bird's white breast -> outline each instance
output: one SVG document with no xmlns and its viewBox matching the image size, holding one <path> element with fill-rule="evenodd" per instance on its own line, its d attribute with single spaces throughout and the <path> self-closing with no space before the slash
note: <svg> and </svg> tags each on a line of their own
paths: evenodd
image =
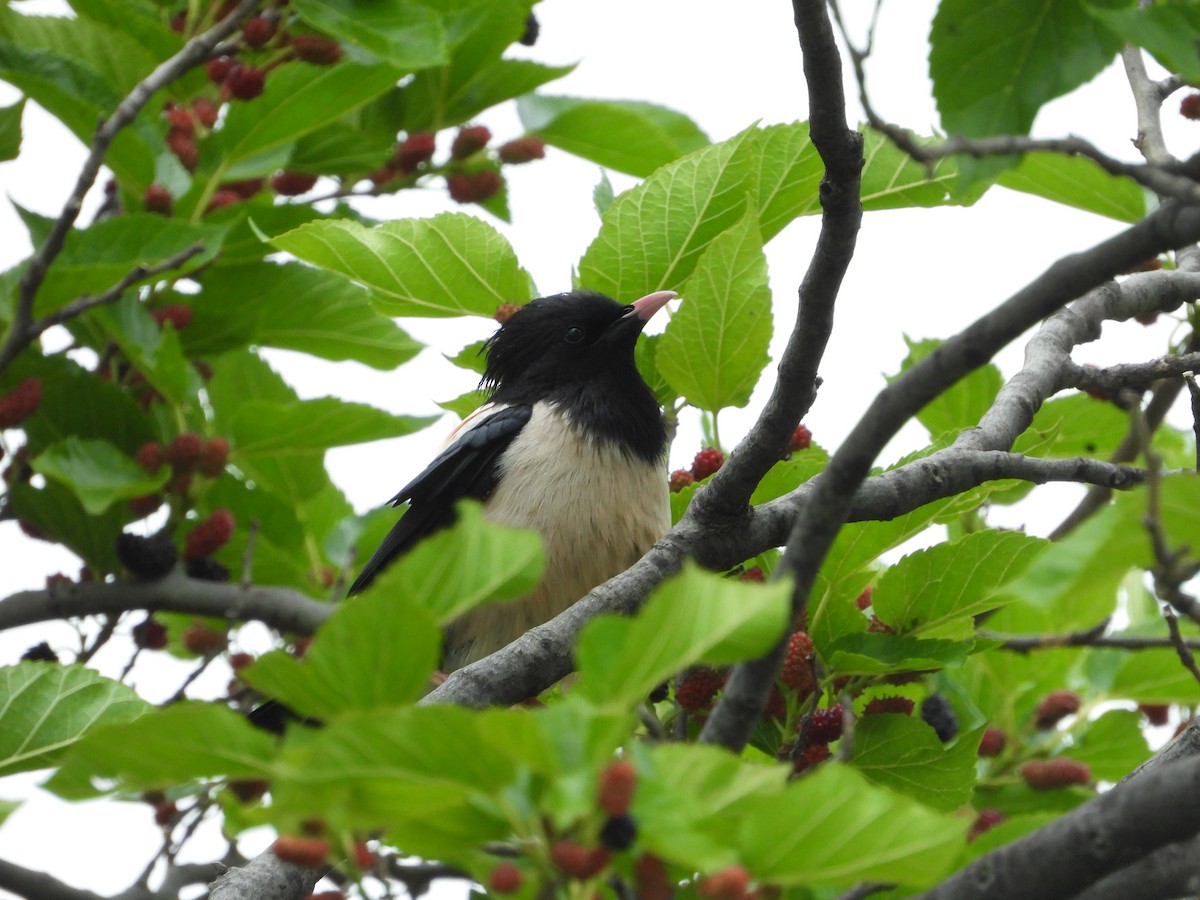
<svg viewBox="0 0 1200 900">
<path fill-rule="evenodd" d="M 447 629 L 445 664 L 449 670 L 479 659 L 562 611 L 593 587 L 632 565 L 670 528 L 670 517 L 665 464 L 633 457 L 614 443 L 588 438 L 559 411 L 544 403 L 537 403 L 530 420 L 501 457 L 499 483 L 485 505 L 485 517 L 498 523 L 536 530 L 542 535 L 547 563 L 540 584 L 530 596 L 514 603 L 482 607 L 467 614 Z"/>
</svg>

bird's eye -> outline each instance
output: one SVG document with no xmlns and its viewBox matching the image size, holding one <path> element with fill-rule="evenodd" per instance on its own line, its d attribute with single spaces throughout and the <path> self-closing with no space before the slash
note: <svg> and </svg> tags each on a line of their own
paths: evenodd
<svg viewBox="0 0 1200 900">
<path fill-rule="evenodd" d="M 565 334 L 564 338 L 567 343 L 576 344 L 582 341 L 585 335 L 583 329 L 576 326 L 569 328 Z"/>
</svg>

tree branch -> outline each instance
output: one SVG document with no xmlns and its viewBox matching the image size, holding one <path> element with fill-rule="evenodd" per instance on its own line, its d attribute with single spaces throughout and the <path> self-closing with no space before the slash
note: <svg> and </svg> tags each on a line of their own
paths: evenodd
<svg viewBox="0 0 1200 900">
<path fill-rule="evenodd" d="M 1137 778 L 1136 785 L 1126 781 L 1038 830 L 981 857 L 930 890 L 915 896 L 914 900 L 1057 900 L 1075 895 L 1109 873 L 1115 872 L 1165 846 L 1192 838 L 1200 828 L 1200 805 L 1193 802 L 1200 789 L 1200 758 L 1168 764 Z"/>
<path fill-rule="evenodd" d="M 95 132 L 89 154 L 80 172 L 73 190 L 52 229 L 32 257 L 20 282 L 12 321 L 4 343 L 0 347 L 0 374 L 33 338 L 27 336 L 33 324 L 33 310 L 36 296 L 50 266 L 61 251 L 69 233 L 80 213 L 84 198 L 94 183 L 109 148 L 118 133 L 134 120 L 153 94 L 178 78 L 189 69 L 203 62 L 218 43 L 233 32 L 258 4 L 258 0 L 242 0 L 235 10 L 207 31 L 189 40 L 179 52 L 161 64 L 131 90 L 107 119 L 100 122 Z"/>
</svg>

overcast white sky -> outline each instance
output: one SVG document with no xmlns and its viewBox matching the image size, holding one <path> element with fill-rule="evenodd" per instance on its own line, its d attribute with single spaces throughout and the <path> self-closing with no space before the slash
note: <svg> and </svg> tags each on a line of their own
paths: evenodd
<svg viewBox="0 0 1200 900">
<path fill-rule="evenodd" d="M 1066 253 L 1081 249 L 1120 230 L 1121 224 L 997 188 L 972 209 L 917 210 L 867 214 L 841 299 L 836 330 L 821 371 L 826 383 L 807 421 L 817 441 L 833 450 L 905 354 L 903 336 L 948 337 Z M 521 54 L 553 64 L 579 62 L 578 69 L 546 92 L 605 98 L 650 100 L 690 114 L 713 140 L 725 139 L 755 121 L 767 124 L 806 118 L 806 103 L 790 3 L 755 0 L 738 4 L 707 0 L 547 0 L 537 8 L 542 28 L 538 46 Z M 40 794 L 0 828 L 0 856 L 106 895 L 127 887 L 159 844 L 149 809 L 141 804 L 66 806 Z M 590 200 L 600 169 L 551 149 L 545 162 L 509 170 L 513 225 L 498 223 L 543 294 L 568 289 L 572 270 L 599 225 Z M 398 373 L 380 373 L 354 363 L 332 364 L 286 352 L 270 356 L 303 396 L 336 395 L 404 413 L 436 413 L 434 405 L 475 385 L 439 357 L 491 332 L 486 321 L 435 321 L 403 323 L 431 348 Z M 915 129 L 930 130 L 937 121 L 925 73 L 926 41 L 934 0 L 885 3 L 869 85 L 881 114 Z M 83 147 L 49 117 L 30 105 L 24 119 L 26 154 L 0 166 L 0 192 L 43 215 L 57 215 L 83 160 Z M 1080 133 L 1114 154 L 1133 159 L 1134 112 L 1121 69 L 1113 67 L 1075 95 L 1050 105 L 1036 123 L 1040 135 Z M 387 499 L 425 462 L 450 422 L 418 436 L 331 451 L 332 475 L 360 512 Z M 790 226 L 767 247 L 775 301 L 777 358 L 795 312 L 797 288 L 817 232 L 813 217 Z M 23 538 L 12 523 L 0 523 L 0 595 L 42 584 L 47 573 L 78 569 L 68 554 Z M 1079 350 L 1078 359 L 1102 364 L 1151 358 L 1164 351 L 1169 326 L 1109 325 L 1102 340 Z M 382 219 L 430 214 L 453 206 L 439 189 L 364 202 L 363 212 Z M 0 268 L 7 268 L 30 253 L 27 236 L 10 206 L 0 203 Z M 52 644 L 71 645 L 71 631 L 31 628 L 0 636 L 0 665 L 49 634 Z M 1173 99 L 1165 117 L 1174 151 L 1183 156 L 1195 151 L 1200 124 L 1179 120 Z M 151 695 L 173 693 L 186 669 L 141 671 L 139 687 Z M 748 409 L 722 415 L 722 434 L 728 444 L 740 434 L 763 400 L 768 379 Z M 695 423 L 683 427 L 672 457 L 672 468 L 687 465 L 699 444 Z M 484 119 L 500 140 L 518 135 L 521 130 L 512 105 Z M 24 798 L 35 778 L 0 780 L 0 799 Z M 891 458 L 916 447 L 924 432 L 914 428 L 888 453 Z M 866 0 L 846 0 L 848 15 L 862 22 L 872 6 Z M 35 0 L 16 6 L 25 11 L 62 9 L 61 0 Z M 1010 348 L 999 361 L 1009 375 L 1020 365 L 1020 347 Z M 122 651 L 96 660 L 110 674 L 126 660 Z M 1055 522 L 1021 518 L 1035 534 L 1048 532 Z M 0 83 L 0 106 L 14 102 L 17 92 Z M 613 175 L 618 190 L 633 181 Z"/>
</svg>

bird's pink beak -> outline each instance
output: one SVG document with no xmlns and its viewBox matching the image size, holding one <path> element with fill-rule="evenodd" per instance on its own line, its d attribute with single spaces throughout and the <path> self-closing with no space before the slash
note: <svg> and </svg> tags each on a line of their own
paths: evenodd
<svg viewBox="0 0 1200 900">
<path fill-rule="evenodd" d="M 643 320 L 647 321 L 670 300 L 676 298 L 678 293 L 668 290 L 652 292 L 631 304 L 636 315 Z"/>
</svg>

